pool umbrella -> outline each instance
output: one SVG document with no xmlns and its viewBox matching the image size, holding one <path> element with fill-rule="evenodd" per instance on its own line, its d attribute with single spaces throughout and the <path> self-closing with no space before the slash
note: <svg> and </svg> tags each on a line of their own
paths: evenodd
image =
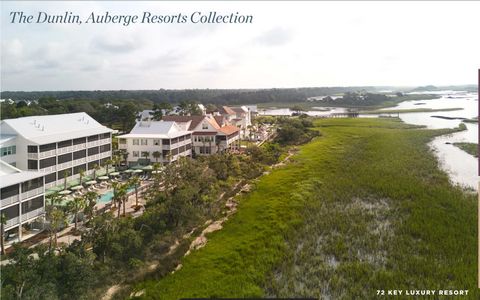
<svg viewBox="0 0 480 300">
<path fill-rule="evenodd" d="M 85 182 L 86 185 L 92 185 L 97 183 L 97 181 L 93 180 L 91 181 Z"/>
<path fill-rule="evenodd" d="M 139 169 L 132 171 L 132 173 L 141 173 L 144 171 L 142 170 Z"/>
<path fill-rule="evenodd" d="M 127 170 L 123 172 L 127 173 L 131 173 L 136 170 L 130 169 Z"/>
<path fill-rule="evenodd" d="M 107 180 L 110 178 L 107 176 L 101 176 L 96 179 L 103 180 Z"/>
<path fill-rule="evenodd" d="M 79 185 L 71 187 L 70 186 L 70 190 L 75 191 L 79 190 L 83 188 L 83 186 Z"/>
<path fill-rule="evenodd" d="M 71 193 L 71 191 L 69 190 L 65 190 L 61 191 L 57 194 L 62 195 L 67 195 Z"/>
<path fill-rule="evenodd" d="M 153 166 L 151 165 L 147 166 L 146 166 L 142 168 L 142 170 L 149 171 L 149 170 L 153 170 Z"/>
<path fill-rule="evenodd" d="M 112 176 L 116 176 L 120 175 L 120 172 L 113 172 L 108 175 Z"/>
</svg>

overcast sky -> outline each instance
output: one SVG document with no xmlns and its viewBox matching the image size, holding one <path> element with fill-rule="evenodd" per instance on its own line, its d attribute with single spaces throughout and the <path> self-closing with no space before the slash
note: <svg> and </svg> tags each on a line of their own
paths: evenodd
<svg viewBox="0 0 480 300">
<path fill-rule="evenodd" d="M 475 83 L 480 61 L 480 41 L 478 37 L 480 2 L 290 2 L 236 2 L 230 3 L 208 2 L 79 2 L 1 2 L 1 90 L 61 90 L 195 88 L 257 88 L 323 86 L 393 85 L 406 86 L 431 84 L 438 85 Z M 52 14 L 64 14 L 67 10 L 86 18 L 90 12 L 101 14 L 108 10 L 113 14 L 142 14 L 145 10 L 157 14 L 190 14 L 195 11 L 253 15 L 253 24 L 134 24 L 130 26 L 90 24 L 10 24 L 10 11 L 20 11 L 36 15 L 40 10 Z"/>
</svg>

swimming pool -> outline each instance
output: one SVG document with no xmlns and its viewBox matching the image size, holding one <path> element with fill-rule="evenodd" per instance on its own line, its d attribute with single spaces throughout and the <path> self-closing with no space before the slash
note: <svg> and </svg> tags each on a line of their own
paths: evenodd
<svg viewBox="0 0 480 300">
<path fill-rule="evenodd" d="M 113 197 L 113 189 L 101 195 L 100 196 L 97 202 L 103 204 L 111 202 L 111 201 Z M 135 190 L 133 187 L 127 189 L 127 193 L 129 193 Z"/>
</svg>

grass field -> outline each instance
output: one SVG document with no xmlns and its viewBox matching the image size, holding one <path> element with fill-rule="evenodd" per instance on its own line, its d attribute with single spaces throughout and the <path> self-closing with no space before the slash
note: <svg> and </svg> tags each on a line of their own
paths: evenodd
<svg viewBox="0 0 480 300">
<path fill-rule="evenodd" d="M 382 110 L 378 110 L 362 111 L 359 113 L 364 114 L 376 114 L 395 113 L 410 113 L 431 112 L 439 112 L 454 111 L 463 110 L 463 108 L 444 108 L 440 109 L 424 108 L 419 108 L 415 109 L 396 109 Z"/>
<path fill-rule="evenodd" d="M 476 157 L 478 157 L 478 144 L 474 143 L 453 143 L 454 146 L 456 146 L 466 152 Z"/>
<path fill-rule="evenodd" d="M 143 299 L 178 299 L 184 297 L 212 297 L 301 296 L 352 299 L 370 299 L 375 297 L 377 289 L 469 289 L 473 300 L 479 296 L 476 286 L 476 196 L 450 185 L 447 175 L 438 169 L 438 165 L 426 144 L 435 135 L 448 132 L 444 130 L 431 131 L 410 126 L 394 120 L 366 119 L 329 119 L 316 122 L 322 136 L 302 147 L 291 163 L 259 179 L 254 190 L 241 198 L 238 212 L 226 222 L 224 228 L 208 236 L 209 241 L 206 246 L 183 259 L 182 269 L 159 280 L 149 280 L 136 285 L 135 291 L 144 290 Z"/>
</svg>

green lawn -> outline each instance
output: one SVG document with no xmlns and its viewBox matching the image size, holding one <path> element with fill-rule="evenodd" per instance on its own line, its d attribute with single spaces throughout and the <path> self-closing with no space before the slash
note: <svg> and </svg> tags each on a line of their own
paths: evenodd
<svg viewBox="0 0 480 300">
<path fill-rule="evenodd" d="M 377 289 L 469 289 L 471 297 L 479 297 L 476 287 L 476 196 L 451 186 L 445 173 L 439 171 L 437 163 L 426 144 L 435 135 L 447 132 L 420 129 L 392 120 L 368 119 L 327 119 L 316 122 L 323 135 L 301 148 L 293 162 L 262 177 L 254 190 L 241 198 L 238 212 L 226 223 L 223 229 L 208 236 L 209 240 L 206 246 L 183 259 L 182 269 L 159 280 L 149 280 L 136 285 L 135 290 L 145 290 L 142 299 L 177 299 L 183 297 L 208 297 L 305 296 L 353 299 L 375 298 Z"/>
<path fill-rule="evenodd" d="M 478 144 L 476 143 L 453 143 L 454 146 L 456 146 L 466 152 L 473 156 L 478 157 Z"/>
</svg>

